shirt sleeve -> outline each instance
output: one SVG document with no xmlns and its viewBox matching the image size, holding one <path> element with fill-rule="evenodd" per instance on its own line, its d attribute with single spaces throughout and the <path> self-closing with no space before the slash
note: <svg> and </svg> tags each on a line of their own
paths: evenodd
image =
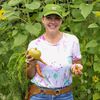
<svg viewBox="0 0 100 100">
<path fill-rule="evenodd" d="M 79 41 L 77 37 L 74 39 L 72 50 L 72 59 L 73 61 L 81 59 L 81 57 L 80 46 Z"/>
</svg>

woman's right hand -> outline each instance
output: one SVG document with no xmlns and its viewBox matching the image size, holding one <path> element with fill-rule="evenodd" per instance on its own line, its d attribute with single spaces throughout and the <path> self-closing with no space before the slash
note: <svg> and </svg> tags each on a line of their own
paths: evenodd
<svg viewBox="0 0 100 100">
<path fill-rule="evenodd" d="M 26 54 L 26 63 L 32 66 L 35 66 L 37 61 L 36 59 L 35 59 L 27 53 Z"/>
<path fill-rule="evenodd" d="M 36 66 L 35 68 L 37 61 L 38 60 L 36 60 L 27 53 L 26 54 L 26 61 L 27 65 L 26 72 L 29 79 L 33 78 L 35 76 L 36 72 Z"/>
<path fill-rule="evenodd" d="M 34 76 L 35 74 L 33 74 L 34 69 L 35 69 L 35 73 L 37 72 L 39 76 L 43 78 L 43 77 L 40 66 L 37 62 L 37 60 L 32 57 L 27 53 L 26 56 L 26 63 L 29 65 L 28 68 L 27 72 L 28 70 L 28 75 L 30 78 Z M 33 70 L 33 71 L 32 72 L 32 70 Z"/>
</svg>

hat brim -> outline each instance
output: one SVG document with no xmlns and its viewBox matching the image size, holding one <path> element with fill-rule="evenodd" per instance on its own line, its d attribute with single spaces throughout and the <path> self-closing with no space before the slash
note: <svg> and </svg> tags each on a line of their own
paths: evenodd
<svg viewBox="0 0 100 100">
<path fill-rule="evenodd" d="M 63 18 L 62 15 L 57 12 L 53 11 L 49 12 L 48 12 L 44 14 L 44 16 L 51 15 L 51 14 L 55 14 L 61 17 L 62 18 Z"/>
</svg>

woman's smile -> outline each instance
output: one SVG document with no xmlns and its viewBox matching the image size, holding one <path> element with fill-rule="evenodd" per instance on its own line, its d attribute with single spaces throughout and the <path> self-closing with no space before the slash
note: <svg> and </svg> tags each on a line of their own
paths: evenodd
<svg viewBox="0 0 100 100">
<path fill-rule="evenodd" d="M 47 24 L 48 28 L 53 29 L 57 28 L 58 25 L 54 23 L 49 24 L 48 25 Z"/>
</svg>

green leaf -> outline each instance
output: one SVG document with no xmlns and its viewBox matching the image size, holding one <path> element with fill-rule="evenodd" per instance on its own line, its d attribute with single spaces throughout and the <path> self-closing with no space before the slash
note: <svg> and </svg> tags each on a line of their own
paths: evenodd
<svg viewBox="0 0 100 100">
<path fill-rule="evenodd" d="M 13 47 L 16 47 L 22 45 L 27 39 L 27 35 L 23 34 L 19 34 L 15 37 L 14 38 L 14 42 Z"/>
<path fill-rule="evenodd" d="M 75 18 L 81 18 L 79 17 L 83 18 L 83 15 L 82 17 L 81 13 L 79 9 L 73 9 L 72 12 L 72 16 Z"/>
<path fill-rule="evenodd" d="M 35 15 L 34 17 L 35 13 L 32 17 L 32 19 L 36 20 L 37 22 L 41 22 L 41 20 L 42 16 L 43 16 L 41 12 L 40 11 L 37 15 L 36 13 L 36 17 Z"/>
<path fill-rule="evenodd" d="M 5 14 L 5 15 L 7 18 L 13 16 L 11 15 L 15 15 L 15 12 L 13 11 L 7 11 Z"/>
<path fill-rule="evenodd" d="M 73 9 L 72 12 L 72 16 L 74 17 L 73 21 L 76 22 L 84 21 L 85 20 L 83 16 L 82 17 L 81 13 L 79 9 Z"/>
<path fill-rule="evenodd" d="M 80 32 L 82 28 L 81 27 L 81 23 L 70 23 L 70 27 L 74 34 L 75 33 L 79 33 Z"/>
<path fill-rule="evenodd" d="M 22 0 L 10 0 L 8 3 L 9 6 L 14 6 L 22 2 Z"/>
<path fill-rule="evenodd" d="M 100 98 L 100 93 L 94 93 L 93 96 L 93 100 L 99 100 Z"/>
<path fill-rule="evenodd" d="M 89 25 L 88 28 L 98 28 L 99 26 L 95 23 L 93 23 Z"/>
<path fill-rule="evenodd" d="M 51 0 L 45 0 L 45 2 L 46 4 L 54 2 Z"/>
<path fill-rule="evenodd" d="M 39 8 L 40 6 L 40 2 L 35 1 L 30 4 L 25 4 L 26 8 L 31 9 L 29 10 L 34 10 Z"/>
<path fill-rule="evenodd" d="M 92 47 L 96 47 L 98 45 L 96 41 L 97 40 L 92 40 L 90 41 L 86 44 L 86 48 Z"/>
<path fill-rule="evenodd" d="M 90 54 L 94 54 L 94 55 L 98 53 L 96 52 L 98 52 L 96 47 L 90 47 L 86 49 L 86 52 Z"/>
<path fill-rule="evenodd" d="M 94 60 L 95 62 L 100 61 L 99 55 L 94 54 L 96 55 L 94 55 Z"/>
<path fill-rule="evenodd" d="M 73 19 L 73 22 L 81 22 L 85 20 L 82 18 L 76 18 L 78 19 Z"/>
<path fill-rule="evenodd" d="M 9 21 L 20 18 L 20 16 L 19 18 L 20 12 L 18 11 L 7 11 L 5 14 L 5 15 Z"/>
<path fill-rule="evenodd" d="M 0 47 L 0 55 L 5 54 L 5 49 L 2 47 Z"/>
<path fill-rule="evenodd" d="M 69 15 L 70 13 L 68 10 L 67 12 L 63 12 L 62 15 L 65 16 Z"/>
<path fill-rule="evenodd" d="M 14 36 L 18 33 L 18 29 L 17 31 L 16 29 L 12 31 L 12 36 Z"/>
<path fill-rule="evenodd" d="M 76 5 L 75 3 L 74 5 L 70 5 L 71 8 L 79 8 L 79 4 Z"/>
<path fill-rule="evenodd" d="M 83 0 L 73 0 L 74 4 L 79 4 L 83 3 Z"/>
<path fill-rule="evenodd" d="M 8 45 L 9 43 L 4 42 L 6 41 L 1 41 L 2 46 L 1 44 L 0 49 L 0 55 L 5 54 L 7 53 L 8 49 Z"/>
<path fill-rule="evenodd" d="M 94 5 L 90 4 L 81 3 L 79 9 L 80 7 L 81 13 L 86 20 L 86 18 L 92 11 L 93 7 L 93 6 Z"/>
<path fill-rule="evenodd" d="M 30 24 L 27 24 L 25 27 L 26 30 L 33 35 L 38 36 L 41 30 L 41 24 L 39 23 L 35 23 L 34 25 Z"/>
<path fill-rule="evenodd" d="M 96 71 L 100 73 L 100 62 L 95 62 L 93 66 L 94 71 Z"/>
<path fill-rule="evenodd" d="M 99 92 L 100 90 L 100 82 L 96 84 L 96 90 L 97 88 Z"/>
<path fill-rule="evenodd" d="M 37 24 L 34 24 L 33 28 L 34 32 L 33 32 L 35 36 L 38 36 L 41 30 L 41 24 L 39 23 L 35 23 Z"/>
<path fill-rule="evenodd" d="M 6 72 L 4 73 L 5 72 L 1 72 L 0 74 L 1 78 L 0 76 L 1 83 L 0 84 L 1 86 L 5 86 L 9 83 L 4 82 L 7 81 L 7 76 Z"/>
<path fill-rule="evenodd" d="M 32 34 L 34 32 L 33 27 L 33 25 L 29 23 L 25 25 L 25 28 L 28 32 Z"/>
</svg>

